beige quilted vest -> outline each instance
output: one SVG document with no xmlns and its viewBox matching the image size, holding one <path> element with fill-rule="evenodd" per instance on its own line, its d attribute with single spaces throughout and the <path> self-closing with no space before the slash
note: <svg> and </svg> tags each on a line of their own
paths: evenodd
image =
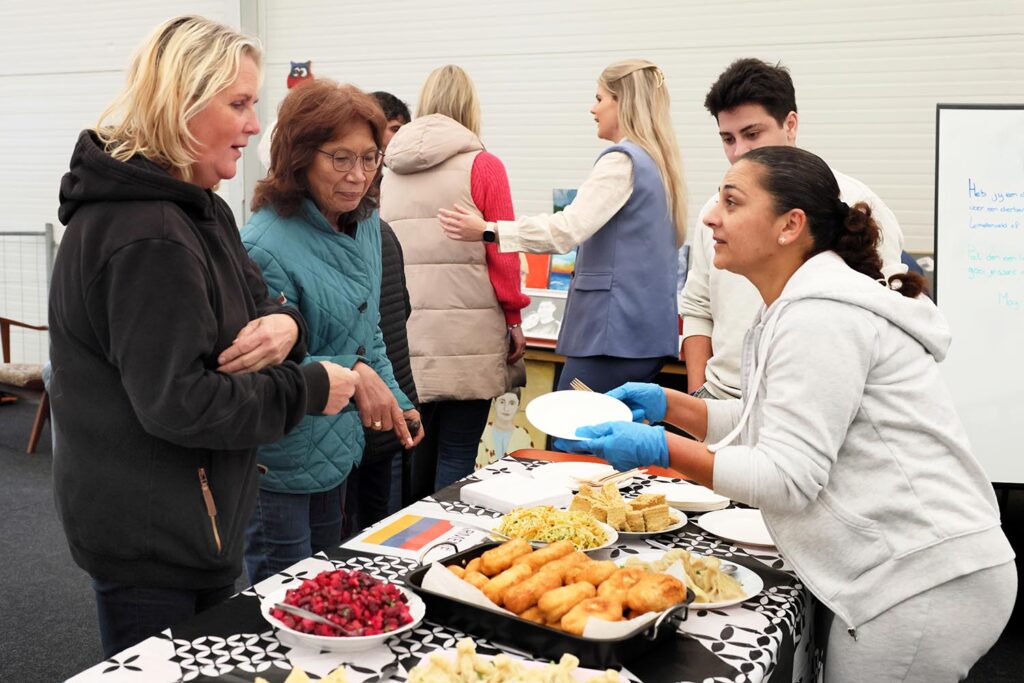
<svg viewBox="0 0 1024 683">
<path fill-rule="evenodd" d="M 382 181 L 380 215 L 393 228 L 402 246 L 412 312 L 407 324 L 411 365 L 420 402 L 493 398 L 525 382 L 525 371 L 522 361 L 513 366 L 507 366 L 508 341 L 505 319 L 489 279 L 483 243 L 456 242 L 445 237 L 437 219 L 438 208 L 449 208 L 456 202 L 481 215 L 471 197 L 470 180 L 473 161 L 483 147 L 477 135 L 442 114 L 418 118 L 400 129 L 388 146 L 386 158 L 388 169 Z"/>
</svg>

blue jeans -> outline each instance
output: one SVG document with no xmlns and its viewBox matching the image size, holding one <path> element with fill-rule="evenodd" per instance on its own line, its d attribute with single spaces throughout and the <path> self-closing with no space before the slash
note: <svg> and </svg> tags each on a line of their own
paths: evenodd
<svg viewBox="0 0 1024 683">
<path fill-rule="evenodd" d="M 623 358 L 608 356 L 599 356 L 577 357 L 570 356 L 566 359 L 559 378 L 557 390 L 571 390 L 570 382 L 574 378 L 578 378 L 595 392 L 604 393 L 629 381 L 642 382 L 653 382 L 666 361 L 666 357 L 644 358 Z"/>
<path fill-rule="evenodd" d="M 138 586 L 93 578 L 93 586 L 96 596 L 101 641 L 105 659 L 115 654 L 230 598 L 235 592 L 233 584 L 217 588 L 199 590 Z"/>
<path fill-rule="evenodd" d="M 486 426 L 491 400 L 479 399 L 478 400 L 440 401 L 425 403 L 420 408 L 422 422 L 426 433 L 424 440 L 417 446 L 413 463 L 414 499 L 418 499 L 451 484 L 473 472 L 480 440 Z M 433 489 L 429 488 L 429 482 L 433 478 Z"/>
<path fill-rule="evenodd" d="M 260 489 L 256 505 L 246 533 L 245 562 L 250 581 L 255 584 L 318 552 L 339 545 L 341 541 L 342 519 L 346 481 L 334 488 L 320 493 L 284 493 Z"/>
</svg>

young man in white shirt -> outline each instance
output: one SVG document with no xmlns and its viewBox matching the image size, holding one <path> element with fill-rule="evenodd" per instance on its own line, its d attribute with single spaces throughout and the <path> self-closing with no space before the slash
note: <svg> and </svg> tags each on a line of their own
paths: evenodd
<svg viewBox="0 0 1024 683">
<path fill-rule="evenodd" d="M 722 399 L 741 397 L 740 360 L 744 336 L 762 303 L 757 290 L 743 277 L 714 267 L 714 247 L 711 231 L 703 222 L 705 215 L 718 200 L 717 192 L 703 206 L 692 233 L 691 262 L 685 286 L 679 298 L 679 306 L 683 319 L 683 347 L 690 393 L 701 398 Z M 711 87 L 705 99 L 705 107 L 716 119 L 724 151 L 731 164 L 753 148 L 779 145 L 796 146 L 798 118 L 794 87 L 787 68 L 754 59 L 741 59 L 732 63 Z M 864 184 L 832 169 L 840 188 L 843 201 L 850 205 L 863 201 L 871 207 L 872 215 L 882 230 L 878 249 L 885 277 L 907 270 L 901 261 L 903 237 L 898 222 L 889 208 Z"/>
</svg>

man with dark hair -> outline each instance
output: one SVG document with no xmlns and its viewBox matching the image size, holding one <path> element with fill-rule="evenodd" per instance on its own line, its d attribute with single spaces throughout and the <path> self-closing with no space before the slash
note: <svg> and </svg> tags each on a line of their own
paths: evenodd
<svg viewBox="0 0 1024 683">
<path fill-rule="evenodd" d="M 383 91 L 378 91 L 371 93 L 377 100 L 383 110 L 387 123 L 384 133 L 384 139 L 383 143 L 386 148 L 392 136 L 398 131 L 400 127 L 410 122 L 411 118 L 409 109 L 405 102 L 401 100 L 393 94 Z"/>
<path fill-rule="evenodd" d="M 688 389 L 695 396 L 710 399 L 736 398 L 741 396 L 740 360 L 744 336 L 762 303 L 758 290 L 743 277 L 715 268 L 713 231 L 703 224 L 704 217 L 718 200 L 717 192 L 704 204 L 692 233 L 691 262 L 685 286 L 680 295 L 679 305 L 683 320 L 683 349 L 687 369 Z M 707 93 L 704 106 L 716 119 L 723 148 L 730 164 L 752 149 L 767 146 L 795 146 L 799 120 L 793 83 L 788 70 L 780 64 L 772 65 L 761 60 L 748 58 L 735 61 L 722 73 Z M 903 234 L 892 211 L 864 183 L 831 169 L 840 187 L 843 201 L 850 205 L 863 201 L 868 204 L 881 230 L 879 249 L 884 277 L 907 271 L 901 261 Z"/>
</svg>

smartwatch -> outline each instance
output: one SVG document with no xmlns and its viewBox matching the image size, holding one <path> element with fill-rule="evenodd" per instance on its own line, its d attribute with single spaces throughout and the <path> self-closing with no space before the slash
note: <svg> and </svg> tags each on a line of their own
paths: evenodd
<svg viewBox="0 0 1024 683">
<path fill-rule="evenodd" d="M 484 242 L 493 243 L 497 241 L 497 235 L 495 229 L 497 225 L 493 222 L 488 222 L 482 234 L 482 239 Z"/>
</svg>

